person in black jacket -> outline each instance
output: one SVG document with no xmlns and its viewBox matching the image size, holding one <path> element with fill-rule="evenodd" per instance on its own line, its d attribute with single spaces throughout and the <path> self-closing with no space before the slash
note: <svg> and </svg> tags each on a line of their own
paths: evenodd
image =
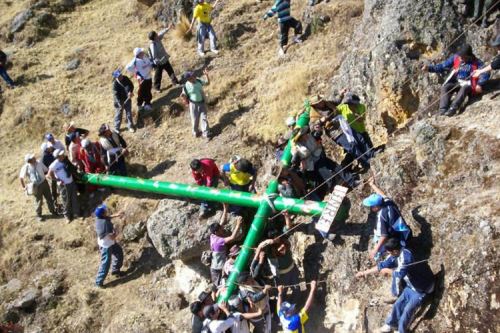
<svg viewBox="0 0 500 333">
<path fill-rule="evenodd" d="M 7 71 L 7 56 L 4 52 L 0 50 L 0 77 L 2 77 L 4 79 L 8 86 L 11 89 L 15 87 L 15 83 L 14 82 L 8 74 Z"/>
<path fill-rule="evenodd" d="M 132 118 L 132 101 L 134 86 L 130 79 L 126 76 L 122 75 L 121 70 L 117 70 L 113 72 L 113 87 L 112 87 L 115 111 L 114 123 L 116 132 L 119 132 L 122 119 L 123 110 L 125 111 L 127 122 L 128 130 L 133 133 L 135 130 Z"/>
</svg>

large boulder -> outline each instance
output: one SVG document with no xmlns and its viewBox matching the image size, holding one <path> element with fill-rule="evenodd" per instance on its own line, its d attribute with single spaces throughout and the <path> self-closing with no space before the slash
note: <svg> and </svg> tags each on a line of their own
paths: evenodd
<svg viewBox="0 0 500 333">
<path fill-rule="evenodd" d="M 24 28 L 26 24 L 34 15 L 33 11 L 29 9 L 27 9 L 22 11 L 16 15 L 11 23 L 10 29 L 11 33 L 15 33 L 20 32 Z"/>
</svg>

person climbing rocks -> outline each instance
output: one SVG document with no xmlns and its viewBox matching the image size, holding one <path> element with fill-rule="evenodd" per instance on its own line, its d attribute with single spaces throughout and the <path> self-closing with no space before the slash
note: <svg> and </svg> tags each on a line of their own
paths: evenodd
<svg viewBox="0 0 500 333">
<path fill-rule="evenodd" d="M 157 92 L 161 92 L 161 83 L 163 71 L 166 71 L 170 78 L 173 85 L 180 84 L 176 76 L 172 66 L 169 60 L 170 56 L 166 51 L 164 46 L 162 40 L 165 35 L 171 28 L 168 27 L 158 32 L 154 31 L 149 32 L 148 39 L 150 40 L 149 49 L 148 49 L 150 58 L 154 65 L 154 77 L 153 84 L 154 88 Z"/>
<path fill-rule="evenodd" d="M 210 51 L 215 54 L 220 53 L 217 49 L 217 39 L 215 31 L 212 25 L 212 11 L 217 5 L 219 0 L 216 0 L 213 5 L 208 2 L 204 0 L 199 0 L 193 11 L 193 17 L 188 31 L 192 31 L 195 21 L 199 22 L 198 23 L 196 37 L 197 35 L 197 50 L 198 54 L 202 57 L 205 55 L 204 46 L 206 38 L 209 38 L 210 42 Z"/>
<path fill-rule="evenodd" d="M 41 146 L 42 153 L 44 150 L 45 152 L 46 147 L 49 147 L 53 149 L 54 150 L 59 149 L 64 151 L 65 149 L 65 147 L 61 141 L 56 139 L 52 133 L 47 133 L 45 136 L 46 143 L 45 141 Z"/>
<path fill-rule="evenodd" d="M 197 185 L 202 186 L 212 187 L 217 188 L 219 180 L 221 176 L 220 172 L 214 160 L 209 158 L 203 158 L 201 159 L 193 159 L 190 164 L 192 175 Z M 207 217 L 205 216 L 212 210 L 213 206 L 206 201 L 202 201 L 200 207 L 199 218 Z"/>
<path fill-rule="evenodd" d="M 290 15 L 290 0 L 275 0 L 274 4 L 271 8 L 263 17 L 264 20 L 273 16 L 276 14 L 279 26 L 280 34 L 280 45 L 278 51 L 278 56 L 284 56 L 286 52 L 286 47 L 288 43 L 288 35 L 290 28 L 293 28 L 295 35 L 293 39 L 293 43 L 302 43 L 302 23 Z"/>
<path fill-rule="evenodd" d="M 127 143 L 119 133 L 110 129 L 110 127 L 106 124 L 102 124 L 99 129 L 98 133 L 100 138 L 99 142 L 101 146 L 104 150 L 106 154 L 105 161 L 108 173 L 114 175 L 127 176 L 127 170 L 125 161 L 125 157 L 128 156 L 129 152 L 127 148 Z"/>
<path fill-rule="evenodd" d="M 474 11 L 473 16 L 471 20 L 474 22 L 478 20 L 482 17 L 481 22 L 481 26 L 482 28 L 486 28 L 488 24 L 488 15 L 487 15 L 490 8 L 494 3 L 494 0 L 474 0 Z"/>
<path fill-rule="evenodd" d="M 313 303 L 314 298 L 314 294 L 318 283 L 314 280 L 310 284 L 310 291 L 308 297 L 304 306 L 297 314 L 295 311 L 295 304 L 292 304 L 283 300 L 283 295 L 286 288 L 282 285 L 278 285 L 278 290 L 277 311 L 279 318 L 280 322 L 285 333 L 306 333 L 305 324 L 308 320 L 308 312 Z"/>
<path fill-rule="evenodd" d="M 255 192 L 256 173 L 257 173 L 254 167 L 250 161 L 235 154 L 230 160 L 230 161 L 222 166 L 222 179 L 225 186 L 229 186 L 232 190 L 246 192 Z M 242 207 L 236 206 L 230 206 L 231 214 L 238 215 L 242 213 Z"/>
<path fill-rule="evenodd" d="M 132 114 L 132 100 L 133 96 L 134 86 L 130 79 L 126 76 L 122 74 L 121 70 L 117 69 L 112 73 L 113 81 L 112 89 L 113 97 L 113 102 L 115 110 L 114 123 L 115 130 L 120 133 L 120 128 L 122 120 L 123 111 L 125 111 L 125 115 L 127 120 L 127 126 L 129 131 L 133 133 L 135 130 Z"/>
<path fill-rule="evenodd" d="M 222 302 L 219 304 L 215 304 L 207 306 L 203 309 L 203 313 L 205 318 L 206 318 L 203 324 L 204 330 L 203 328 L 202 332 L 207 333 L 223 333 L 230 329 L 231 329 L 231 332 L 235 332 L 242 333 L 238 328 L 238 322 L 242 319 L 251 319 L 262 315 L 263 314 L 259 311 L 252 313 L 240 313 L 238 312 L 232 313 L 228 310 L 227 306 L 227 302 Z M 222 319 L 225 318 L 221 315 L 224 314 L 226 319 Z M 237 330 L 234 330 L 235 326 Z"/>
<path fill-rule="evenodd" d="M 111 266 L 111 274 L 120 278 L 127 274 L 121 270 L 123 263 L 123 248 L 116 242 L 117 234 L 111 219 L 123 216 L 123 211 L 113 215 L 109 214 L 107 206 L 105 204 L 101 204 L 95 209 L 94 213 L 96 218 L 95 223 L 95 228 L 97 236 L 97 242 L 99 247 L 100 257 L 100 262 L 95 282 L 96 287 L 100 288 L 104 288 L 104 281 Z"/>
<path fill-rule="evenodd" d="M 68 149 L 71 142 L 71 134 L 76 132 L 78 136 L 82 139 L 88 136 L 89 132 L 87 129 L 76 127 L 74 122 L 72 121 L 63 125 L 63 129 L 65 134 L 65 142 L 66 150 Z M 60 148 L 56 148 L 54 149 L 58 149 Z"/>
<path fill-rule="evenodd" d="M 43 222 L 44 218 L 42 214 L 43 199 L 45 199 L 48 209 L 52 215 L 56 215 L 56 213 L 52 196 L 49 185 L 47 181 L 46 176 L 49 170 L 43 163 L 37 160 L 34 154 L 29 153 L 25 155 L 25 163 L 20 170 L 19 177 L 22 189 L 26 192 L 27 195 L 32 195 L 34 200 L 36 216 L 38 221 Z"/>
<path fill-rule="evenodd" d="M 216 286 L 220 286 L 222 275 L 222 270 L 227 257 L 227 244 L 235 241 L 239 235 L 240 230 L 243 220 L 240 216 L 237 218 L 235 226 L 230 236 L 225 236 L 224 226 L 227 221 L 228 208 L 226 204 L 224 204 L 223 212 L 219 223 L 214 223 L 209 226 L 210 234 L 210 247 L 212 252 L 211 267 L 210 265 L 211 280 Z"/>
<path fill-rule="evenodd" d="M 141 113 L 144 111 L 151 111 L 152 109 L 151 103 L 152 99 L 152 95 L 151 91 L 152 87 L 152 80 L 151 73 L 153 68 L 153 64 L 149 58 L 145 55 L 144 49 L 140 48 L 135 48 L 133 52 L 135 58 L 126 66 L 126 70 L 131 73 L 135 76 L 138 82 L 139 86 L 137 95 L 137 102 L 138 112 Z"/>
<path fill-rule="evenodd" d="M 269 290 L 271 289 L 271 285 L 266 285 L 262 288 L 247 270 L 240 273 L 237 280 L 239 288 L 238 295 L 241 300 L 250 307 L 260 312 L 260 316 L 253 318 L 249 320 L 254 328 L 253 333 L 271 333 L 272 321 L 272 316 L 269 301 Z"/>
<path fill-rule="evenodd" d="M 403 247 L 407 247 L 409 242 L 412 237 L 412 229 L 407 225 L 394 201 L 388 198 L 385 194 L 375 183 L 374 179 L 372 177 L 369 181 L 369 185 L 375 193 L 372 194 L 363 200 L 363 205 L 370 208 L 371 212 L 376 213 L 376 225 L 374 231 L 374 248 L 371 250 L 369 255 L 371 259 L 377 262 L 385 251 L 384 243 L 391 237 L 397 237 Z"/>
<path fill-rule="evenodd" d="M 483 73 L 477 78 L 471 77 L 473 72 L 484 67 L 483 62 L 474 55 L 472 48 L 469 44 L 464 44 L 457 53 L 453 55 L 443 62 L 436 65 L 425 65 L 421 68 L 425 71 L 436 73 L 443 73 L 451 69 L 451 71 L 441 89 L 441 93 L 439 111 L 440 115 L 452 116 L 456 114 L 462 105 L 466 97 L 473 95 L 478 95 L 482 93 L 484 84 L 489 80 L 489 73 Z M 457 92 L 455 99 L 450 103 L 451 95 L 455 92 Z"/>
<path fill-rule="evenodd" d="M 475 70 L 472 75 L 473 78 L 478 78 L 482 75 L 486 73 L 490 73 L 492 70 L 496 70 L 500 69 L 500 35 L 499 33 L 496 37 L 490 44 L 493 48 L 496 48 L 497 54 L 490 64 L 480 69 Z"/>
<path fill-rule="evenodd" d="M 359 278 L 378 273 L 384 275 L 388 275 L 392 276 L 391 292 L 396 299 L 391 312 L 379 332 L 389 333 L 393 331 L 404 333 L 409 332 L 409 327 L 413 319 L 415 313 L 426 297 L 434 291 L 435 280 L 434 275 L 427 261 L 416 262 L 411 251 L 402 247 L 398 238 L 391 238 L 386 242 L 385 249 L 391 256 L 370 269 L 356 273 L 356 277 Z"/>
<path fill-rule="evenodd" d="M 206 68 L 203 72 L 207 80 L 204 80 L 195 76 L 194 72 L 190 71 L 186 72 L 183 76 L 183 78 L 186 82 L 182 90 L 181 97 L 186 105 L 189 107 L 192 127 L 192 132 L 195 137 L 200 136 L 200 132 L 203 137 L 208 141 L 211 139 L 209 131 L 209 126 L 207 116 L 207 107 L 206 103 L 207 99 L 203 90 L 203 86 L 209 85 L 210 81 L 209 73 Z"/>
<path fill-rule="evenodd" d="M 15 88 L 15 84 L 11 77 L 8 75 L 7 70 L 7 55 L 1 49 L 0 51 L 0 75 L 7 84 L 7 86 L 11 89 Z M 1 88 L 0 91 L 1 93 Z"/>
<path fill-rule="evenodd" d="M 61 195 L 65 219 L 67 223 L 70 223 L 73 219 L 75 215 L 79 216 L 80 208 L 77 193 L 77 187 L 73 177 L 72 171 L 70 168 L 71 164 L 65 155 L 64 150 L 56 149 L 53 154 L 55 158 L 54 162 L 49 167 L 48 177 L 57 180 L 59 192 Z"/>
</svg>

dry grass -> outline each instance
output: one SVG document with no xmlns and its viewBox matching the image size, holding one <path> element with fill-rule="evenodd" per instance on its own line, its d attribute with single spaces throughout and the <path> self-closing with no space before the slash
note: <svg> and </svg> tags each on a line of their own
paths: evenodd
<svg viewBox="0 0 500 333">
<path fill-rule="evenodd" d="M 178 39 L 178 40 L 189 41 L 193 37 L 193 33 L 190 29 L 190 22 L 188 18 L 187 18 L 185 14 L 180 15 L 179 23 L 175 26 L 174 33 L 174 37 Z"/>
</svg>

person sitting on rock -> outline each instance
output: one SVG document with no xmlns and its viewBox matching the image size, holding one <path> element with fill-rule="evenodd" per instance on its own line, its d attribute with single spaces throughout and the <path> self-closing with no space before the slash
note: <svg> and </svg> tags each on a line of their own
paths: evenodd
<svg viewBox="0 0 500 333">
<path fill-rule="evenodd" d="M 56 215 L 54 204 L 49 185 L 46 179 L 46 175 L 48 172 L 48 168 L 41 162 L 36 159 L 34 154 L 26 154 L 25 159 L 25 163 L 20 171 L 19 177 L 22 188 L 26 193 L 34 197 L 35 209 L 38 222 L 44 220 L 42 213 L 43 199 L 45 198 L 46 203 L 49 210 L 52 215 Z M 25 182 L 26 178 L 29 182 Z"/>
<path fill-rule="evenodd" d="M 65 142 L 66 150 L 68 149 L 71 142 L 71 135 L 72 133 L 76 133 L 78 137 L 82 139 L 87 137 L 89 133 L 89 130 L 82 128 L 76 127 L 74 122 L 72 121 L 63 125 L 63 129 L 65 133 Z M 61 149 L 56 147 L 55 149 Z"/>
<path fill-rule="evenodd" d="M 493 70 L 497 70 L 500 69 L 500 35 L 499 33 L 496 37 L 490 44 L 493 48 L 496 48 L 497 54 L 490 64 L 486 66 L 481 69 L 476 70 L 472 73 L 473 78 L 478 78 L 485 73 L 489 73 Z"/>
<path fill-rule="evenodd" d="M 106 154 L 105 161 L 108 173 L 114 175 L 127 176 L 127 170 L 125 162 L 125 158 L 128 154 L 127 143 L 120 134 L 115 131 L 112 131 L 107 124 L 102 124 L 99 129 L 98 133 L 100 138 L 99 142 L 101 146 L 104 150 Z"/>
<path fill-rule="evenodd" d="M 211 274 L 211 280 L 214 285 L 219 286 L 221 283 L 222 271 L 227 258 L 227 245 L 237 239 L 243 221 L 241 217 L 237 217 L 236 223 L 231 235 L 225 237 L 224 225 L 227 223 L 227 205 L 224 203 L 224 209 L 221 218 L 220 223 L 214 223 L 210 225 L 210 246 L 212 253 L 212 257 L 210 270 Z"/>
<path fill-rule="evenodd" d="M 0 75 L 4 80 L 9 88 L 12 89 L 15 87 L 15 84 L 11 77 L 8 75 L 7 70 L 7 56 L 1 49 L 0 51 Z M 0 91 L 1 93 L 1 88 Z"/>
<path fill-rule="evenodd" d="M 138 112 L 140 113 L 144 111 L 151 111 L 152 109 L 151 103 L 152 99 L 152 95 L 151 91 L 152 87 L 152 79 L 151 75 L 153 67 L 152 68 L 153 64 L 149 58 L 145 55 L 144 49 L 140 48 L 135 48 L 133 52 L 135 58 L 126 66 L 126 70 L 131 73 L 135 76 L 138 82 L 139 86 L 137 95 L 137 102 Z"/>
<path fill-rule="evenodd" d="M 204 0 L 198 0 L 197 4 L 193 11 L 193 17 L 188 31 L 192 31 L 195 21 L 198 21 L 197 36 L 197 50 L 198 54 L 202 57 L 205 55 L 204 46 L 206 38 L 208 37 L 210 41 L 210 48 L 211 52 L 215 54 L 220 53 L 217 49 L 217 38 L 215 32 L 211 23 L 212 21 L 212 11 L 214 7 L 216 7 L 219 0 L 216 0 L 213 5 L 208 2 Z"/>
<path fill-rule="evenodd" d="M 278 290 L 277 311 L 284 333 L 295 333 L 299 332 L 306 333 L 304 325 L 308 320 L 308 313 L 307 313 L 312 305 L 317 284 L 317 281 L 312 281 L 310 285 L 310 291 L 308 297 L 304 306 L 297 314 L 295 311 L 295 304 L 292 304 L 283 300 L 283 294 L 286 288 L 282 285 L 278 285 Z"/>
<path fill-rule="evenodd" d="M 192 333 L 201 333 L 203 328 L 203 322 L 205 318 L 203 314 L 203 308 L 210 305 L 214 304 L 214 299 L 210 292 L 204 291 L 199 294 L 198 299 L 190 304 L 190 310 L 192 314 Z"/>
<path fill-rule="evenodd" d="M 193 159 L 190 164 L 192 175 L 197 185 L 202 186 L 212 187 L 217 188 L 219 180 L 221 176 L 220 172 L 214 160 L 209 158 L 202 158 L 200 159 Z M 202 218 L 206 216 L 211 210 L 213 206 L 206 201 L 201 202 L 199 217 Z"/>
<path fill-rule="evenodd" d="M 402 247 L 398 238 L 390 238 L 385 245 L 385 249 L 389 252 L 390 256 L 376 266 L 364 271 L 359 272 L 355 275 L 358 278 L 377 273 L 384 275 L 392 275 L 392 281 L 391 291 L 393 296 L 397 298 L 390 314 L 380 332 L 390 333 L 394 330 L 403 333 L 409 332 L 409 327 L 415 313 L 427 296 L 433 292 L 435 277 L 427 261 L 419 262 L 415 262 L 411 251 Z"/>
<path fill-rule="evenodd" d="M 279 26 L 280 34 L 280 46 L 278 50 L 278 56 L 284 56 L 286 52 L 286 47 L 288 43 L 288 35 L 290 28 L 293 28 L 295 35 L 293 39 L 293 43 L 302 43 L 301 34 L 302 36 L 302 23 L 290 15 L 290 0 L 275 0 L 274 4 L 272 7 L 263 17 L 264 20 L 273 16 L 276 14 Z"/>
<path fill-rule="evenodd" d="M 408 243 L 412 236 L 412 232 L 409 226 L 407 225 L 394 201 L 388 198 L 385 194 L 379 187 L 375 185 L 373 177 L 368 182 L 375 193 L 371 195 L 363 200 L 363 205 L 370 208 L 371 212 L 376 213 L 376 226 L 374 230 L 374 241 L 375 245 L 369 255 L 372 260 L 378 261 L 380 257 L 385 251 L 384 243 L 391 237 L 395 237 L 399 239 L 402 246 L 404 247 L 408 246 Z"/>
<path fill-rule="evenodd" d="M 176 76 L 171 64 L 169 60 L 170 56 L 166 51 L 162 41 L 163 38 L 170 28 L 167 27 L 158 32 L 154 31 L 149 32 L 148 37 L 150 41 L 149 50 L 149 55 L 155 65 L 154 80 L 153 84 L 156 91 L 161 92 L 161 83 L 163 71 L 166 71 L 174 85 L 179 84 L 179 82 Z"/>
<path fill-rule="evenodd" d="M 116 132 L 120 132 L 121 125 L 123 112 L 124 110 L 126 117 L 128 130 L 133 133 L 135 130 L 132 114 L 132 102 L 134 86 L 131 80 L 126 76 L 122 74 L 121 70 L 117 69 L 112 73 L 113 81 L 112 87 L 113 101 L 115 111 L 114 124 Z"/>
<path fill-rule="evenodd" d="M 436 65 L 424 65 L 422 70 L 435 73 L 443 73 L 446 71 L 451 71 L 441 89 L 441 95 L 439 109 L 441 115 L 451 116 L 455 115 L 462 105 L 466 97 L 473 95 L 477 95 L 482 93 L 484 84 L 489 80 L 489 73 L 483 73 L 477 78 L 471 77 L 473 72 L 484 67 L 483 62 L 474 55 L 472 48 L 469 44 L 464 44 L 459 50 L 457 54 L 453 55 L 443 62 Z M 451 94 L 457 92 L 456 96 L 450 106 Z"/>
<path fill-rule="evenodd" d="M 94 213 L 96 218 L 95 227 L 97 235 L 97 242 L 99 246 L 100 256 L 100 263 L 95 283 L 98 288 L 102 288 L 104 285 L 104 281 L 111 266 L 112 273 L 111 274 L 118 277 L 123 277 L 126 273 L 121 270 L 123 262 L 123 249 L 116 241 L 117 233 L 111 221 L 112 218 L 124 216 L 122 212 L 110 216 L 106 205 L 102 204 L 96 208 Z"/>
</svg>

